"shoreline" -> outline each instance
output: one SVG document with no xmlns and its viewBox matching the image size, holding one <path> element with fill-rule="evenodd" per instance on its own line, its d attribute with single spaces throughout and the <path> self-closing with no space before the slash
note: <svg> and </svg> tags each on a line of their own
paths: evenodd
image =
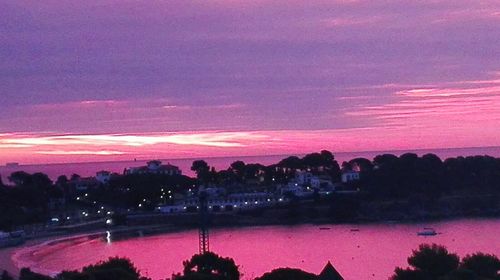
<svg viewBox="0 0 500 280">
<path fill-rule="evenodd" d="M 34 250 L 39 246 L 43 246 L 55 242 L 63 242 L 80 238 L 98 238 L 99 235 L 104 237 L 106 233 L 106 229 L 94 230 L 70 233 L 56 234 L 49 236 L 35 237 L 26 241 L 26 243 L 18 246 L 0 249 L 0 272 L 4 270 L 8 271 L 11 276 L 18 277 L 20 269 L 24 265 L 19 265 L 20 261 L 16 259 L 23 253 L 28 254 Z M 375 221 L 356 221 L 336 223 L 324 221 L 320 222 L 316 221 L 289 223 L 284 222 L 278 223 L 267 223 L 263 222 L 240 224 L 225 224 L 212 226 L 213 229 L 225 229 L 244 228 L 274 226 L 291 226 L 289 227 L 308 225 L 314 226 L 329 225 L 389 225 L 408 224 L 437 223 L 471 219 L 474 220 L 499 220 L 499 216 L 459 216 L 455 217 L 428 219 L 425 221 L 409 220 L 399 221 L 383 220 Z M 194 230 L 197 226 L 176 226 L 161 224 L 151 224 L 139 226 L 126 226 L 109 230 L 116 235 L 115 240 L 123 240 L 135 238 L 143 236 L 149 236 Z"/>
<path fill-rule="evenodd" d="M 25 243 L 14 247 L 0 248 L 0 273 L 5 269 L 11 276 L 18 277 L 19 275 L 20 269 L 27 266 L 19 265 L 20 260 L 16 260 L 22 253 L 29 253 L 38 247 L 48 245 L 57 242 L 65 242 L 76 239 L 83 238 L 97 238 L 100 236 L 105 237 L 107 230 L 105 229 L 101 229 L 97 230 L 91 230 L 69 233 L 58 233 L 36 237 L 28 238 Z M 151 225 L 139 226 L 129 226 L 112 229 L 109 230 L 113 233 L 121 235 L 119 239 L 126 239 L 139 237 L 140 236 L 135 236 L 131 233 L 145 231 L 147 236 L 157 234 L 163 234 L 190 230 L 194 228 L 190 227 L 174 228 L 170 225 L 152 224 Z"/>
</svg>

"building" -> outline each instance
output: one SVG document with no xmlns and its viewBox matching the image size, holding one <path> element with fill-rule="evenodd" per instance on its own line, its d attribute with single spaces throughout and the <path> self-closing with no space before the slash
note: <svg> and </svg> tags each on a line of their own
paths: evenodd
<svg viewBox="0 0 500 280">
<path fill-rule="evenodd" d="M 333 266 L 329 260 L 328 262 L 321 272 L 318 276 L 318 279 L 321 280 L 344 280 L 344 279 L 340 274 Z"/>
<path fill-rule="evenodd" d="M 76 191 L 80 192 L 89 190 L 90 189 L 96 188 L 99 186 L 99 182 L 96 178 L 92 177 L 87 177 L 83 178 L 79 177 L 74 180 L 71 181 L 71 185 L 73 185 Z"/>
<path fill-rule="evenodd" d="M 311 197 L 314 195 L 314 189 L 308 186 L 304 186 L 300 184 L 294 180 L 291 180 L 287 185 L 279 187 L 279 190 L 280 194 L 285 196 L 289 195 L 293 195 L 293 196 L 302 198 Z"/>
<path fill-rule="evenodd" d="M 346 171 L 342 171 L 341 177 L 341 181 L 344 183 L 350 183 L 348 182 L 358 181 L 360 178 L 360 173 L 356 171 L 350 170 L 344 170 Z"/>
<path fill-rule="evenodd" d="M 207 202 L 208 210 L 213 212 L 222 211 L 231 211 L 241 209 L 253 209 L 272 206 L 289 201 L 281 196 L 278 196 L 262 192 L 260 193 L 235 193 L 222 197 L 208 197 Z M 183 200 L 173 205 L 161 205 L 157 207 L 157 211 L 164 213 L 174 213 L 193 212 L 197 211 L 199 202 L 198 197 L 195 197 Z"/>
<path fill-rule="evenodd" d="M 107 171 L 100 171 L 96 173 L 96 177 L 95 177 L 97 181 L 98 181 L 102 184 L 107 184 L 109 181 L 111 177 L 111 172 Z"/>
<path fill-rule="evenodd" d="M 157 160 L 148 161 L 146 166 L 138 167 L 133 167 L 127 168 L 123 171 L 125 175 L 136 174 L 154 174 L 171 175 L 169 176 L 177 175 L 181 175 L 182 173 L 180 169 L 176 166 L 169 164 L 163 165 L 161 161 Z"/>
<path fill-rule="evenodd" d="M 295 178 L 296 182 L 300 185 L 312 184 L 311 183 L 311 181 L 315 179 L 317 179 L 318 178 L 311 173 L 306 171 L 302 171 L 302 170 L 300 171 L 296 171 Z"/>
</svg>

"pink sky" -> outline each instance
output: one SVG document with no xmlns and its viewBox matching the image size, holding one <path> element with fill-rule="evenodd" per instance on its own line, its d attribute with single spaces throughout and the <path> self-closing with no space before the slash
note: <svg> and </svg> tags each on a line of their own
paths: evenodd
<svg viewBox="0 0 500 280">
<path fill-rule="evenodd" d="M 335 152 L 458 147 L 500 146 L 500 28 L 500 4 L 496 1 L 429 1 L 422 3 L 411 1 L 286 1 L 106 1 L 13 1 L 0 4 L 0 111 L 0 165 L 9 162 L 34 163 L 114 160 L 138 158 L 170 158 L 303 153 L 327 149 Z"/>
</svg>

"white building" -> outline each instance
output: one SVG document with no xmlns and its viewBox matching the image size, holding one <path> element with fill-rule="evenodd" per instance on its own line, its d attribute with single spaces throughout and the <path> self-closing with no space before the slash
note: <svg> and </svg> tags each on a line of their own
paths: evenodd
<svg viewBox="0 0 500 280">
<path fill-rule="evenodd" d="M 278 196 L 266 193 L 234 193 L 236 194 L 231 194 L 225 197 L 209 198 L 207 201 L 209 211 L 231 211 L 241 209 L 253 209 L 263 207 L 267 207 L 286 202 L 287 200 L 281 196 Z M 192 199 L 187 199 L 174 205 L 161 205 L 157 207 L 157 211 L 164 213 L 173 213 L 194 212 L 198 210 L 198 198 L 194 198 Z"/>
<path fill-rule="evenodd" d="M 157 160 L 148 161 L 146 166 L 138 167 L 133 167 L 127 168 L 123 171 L 125 175 L 134 174 L 152 174 L 175 175 L 181 175 L 182 173 L 180 169 L 176 166 L 169 164 L 163 165 L 161 161 Z"/>
</svg>

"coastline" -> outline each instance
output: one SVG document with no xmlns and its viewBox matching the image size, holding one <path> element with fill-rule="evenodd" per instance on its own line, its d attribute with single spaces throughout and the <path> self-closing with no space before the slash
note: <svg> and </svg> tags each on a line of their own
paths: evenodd
<svg viewBox="0 0 500 280">
<path fill-rule="evenodd" d="M 101 229 L 99 230 L 90 230 L 79 232 L 55 234 L 48 236 L 37 237 L 27 240 L 27 242 L 19 246 L 0 249 L 0 272 L 6 270 L 12 275 L 16 277 L 19 275 L 20 268 L 27 266 L 27 262 L 19 259 L 21 254 L 31 254 L 37 247 L 42 246 L 56 242 L 66 242 L 70 240 L 82 238 L 99 238 L 99 236 L 105 237 L 106 230 Z M 329 225 L 371 225 L 394 224 L 420 224 L 424 222 L 420 220 L 401 220 L 355 221 L 336 223 L 329 221 L 307 221 L 303 220 L 295 223 L 283 222 L 266 222 L 261 219 L 251 219 L 253 222 L 246 221 L 245 223 L 231 224 L 218 224 L 211 227 L 217 229 L 247 228 L 263 226 L 295 226 L 310 225 L 314 226 Z M 196 225 L 180 225 L 176 226 L 161 224 L 148 224 L 150 225 L 132 226 L 124 226 L 112 229 L 111 232 L 116 236 L 112 239 L 119 240 L 135 238 L 142 236 L 147 236 L 165 234 L 186 231 L 196 229 Z M 424 223 L 448 222 L 458 220 L 474 219 L 475 220 L 492 220 L 500 219 L 500 216 L 455 216 L 427 219 Z M 39 273 L 44 272 L 34 270 Z"/>
<path fill-rule="evenodd" d="M 4 269 L 11 275 L 15 277 L 19 276 L 20 269 L 29 265 L 22 265 L 23 262 L 19 259 L 20 255 L 25 254 L 29 254 L 39 246 L 43 246 L 57 242 L 68 242 L 66 241 L 82 238 L 97 238 L 100 236 L 105 237 L 106 233 L 106 230 L 101 229 L 97 230 L 88 230 L 79 232 L 67 233 L 58 233 L 35 237 L 28 239 L 24 244 L 12 247 L 4 248 L 0 248 L 0 274 Z M 189 227 L 181 228 L 173 228 L 170 226 L 165 225 L 151 224 L 152 225 L 142 226 L 123 227 L 112 229 L 111 231 L 116 234 L 120 235 L 120 239 L 127 235 L 127 238 L 132 238 L 136 237 L 132 233 L 145 231 L 148 233 L 161 234 L 189 230 Z"/>
</svg>

